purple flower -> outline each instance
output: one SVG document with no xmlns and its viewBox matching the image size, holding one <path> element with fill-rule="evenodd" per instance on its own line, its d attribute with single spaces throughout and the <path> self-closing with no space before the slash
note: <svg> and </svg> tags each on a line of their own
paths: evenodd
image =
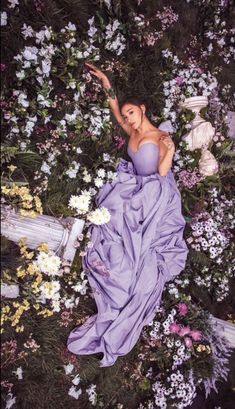
<svg viewBox="0 0 235 409">
<path fill-rule="evenodd" d="M 185 170 L 181 170 L 183 171 L 178 172 L 177 177 L 178 175 L 178 183 L 180 188 L 184 188 L 185 187 L 190 189 L 200 181 L 202 180 L 202 176 L 199 174 L 197 170 L 189 171 Z"/>
</svg>

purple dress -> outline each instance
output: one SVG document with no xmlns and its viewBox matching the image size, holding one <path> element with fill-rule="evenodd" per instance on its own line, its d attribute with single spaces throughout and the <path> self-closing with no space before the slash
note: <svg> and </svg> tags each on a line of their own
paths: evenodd
<svg viewBox="0 0 235 409">
<path fill-rule="evenodd" d="M 97 306 L 98 312 L 90 317 L 85 323 L 73 329 L 68 338 L 67 346 L 70 351 L 77 355 L 92 354 L 100 352 L 104 354 L 99 366 L 104 367 L 113 365 L 119 356 L 125 355 L 137 344 L 142 328 L 154 318 L 155 312 L 160 303 L 164 284 L 180 273 L 184 268 L 188 251 L 183 235 L 185 222 L 181 212 L 181 197 L 171 171 L 165 176 L 160 176 L 157 170 L 159 155 L 159 147 L 152 142 L 145 142 L 136 153 L 128 147 L 128 153 L 133 162 L 121 159 L 117 168 L 117 176 L 111 183 L 107 183 L 100 189 L 96 199 L 97 206 L 105 206 L 111 214 L 111 220 L 106 224 L 100 226 L 90 225 L 91 239 L 94 244 L 83 258 L 83 267 L 88 273 L 88 278 Z"/>
</svg>

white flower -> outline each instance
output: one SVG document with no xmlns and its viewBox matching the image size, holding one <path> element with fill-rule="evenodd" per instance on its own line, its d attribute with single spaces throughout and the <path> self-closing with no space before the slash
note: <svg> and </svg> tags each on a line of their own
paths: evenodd
<svg viewBox="0 0 235 409">
<path fill-rule="evenodd" d="M 86 389 L 86 391 L 89 397 L 89 400 L 93 406 L 95 406 L 97 402 L 97 394 L 95 390 L 96 389 L 96 385 L 95 384 L 91 384 L 89 388 Z"/>
<path fill-rule="evenodd" d="M 69 177 L 70 178 L 76 178 L 78 170 L 77 172 L 77 169 L 71 168 L 69 169 L 65 172 Z"/>
<path fill-rule="evenodd" d="M 109 222 L 111 218 L 111 215 L 107 208 L 103 207 L 102 207 L 93 211 L 88 214 L 87 219 L 92 223 L 97 225 L 101 225 Z"/>
<path fill-rule="evenodd" d="M 42 272 L 48 275 L 49 276 L 62 275 L 59 271 L 61 264 L 61 259 L 57 256 L 51 251 L 48 253 L 41 251 L 38 255 L 35 262 L 40 270 Z"/>
<path fill-rule="evenodd" d="M 81 148 L 79 146 L 76 150 L 76 154 L 77 153 L 79 154 L 83 152 Z"/>
<path fill-rule="evenodd" d="M 87 212 L 88 212 L 91 199 L 90 193 L 85 191 L 83 191 L 81 195 L 77 196 L 76 195 L 72 195 L 69 201 L 69 207 L 76 210 L 77 212 L 77 214 L 84 214 Z"/>
<path fill-rule="evenodd" d="M 80 294 L 85 295 L 88 288 L 86 284 L 87 284 L 88 280 L 84 280 L 83 282 L 78 282 L 76 285 L 72 286 L 72 287 L 75 292 L 79 292 Z"/>
<path fill-rule="evenodd" d="M 37 58 L 38 48 L 34 46 L 33 47 L 27 46 L 26 46 L 22 54 L 25 59 L 29 61 L 32 61 L 37 62 Z"/>
<path fill-rule="evenodd" d="M 19 5 L 19 1 L 17 0 L 8 0 L 9 6 L 9 8 L 15 8 L 16 5 Z"/>
<path fill-rule="evenodd" d="M 107 176 L 108 178 L 113 180 L 117 175 L 117 172 L 108 171 L 107 174 Z"/>
<path fill-rule="evenodd" d="M 107 162 L 110 160 L 110 155 L 106 153 L 103 153 L 103 159 L 106 163 Z"/>
<path fill-rule="evenodd" d="M 77 112 L 72 113 L 74 114 L 66 114 L 65 116 L 65 120 L 69 123 L 71 123 L 76 120 L 77 116 Z"/>
<path fill-rule="evenodd" d="M 25 77 L 25 71 L 23 70 L 16 72 L 16 77 L 20 80 L 24 79 Z"/>
<path fill-rule="evenodd" d="M 71 388 L 69 390 L 68 395 L 76 399 L 80 398 L 79 397 L 82 393 L 82 392 L 81 388 L 77 390 L 75 386 L 71 386 Z"/>
<path fill-rule="evenodd" d="M 66 87 L 68 90 L 68 88 L 75 89 L 76 87 L 76 81 L 72 79 L 71 79 Z"/>
<path fill-rule="evenodd" d="M 25 150 L 27 146 L 26 142 L 21 142 L 20 145 L 21 150 L 24 151 Z"/>
<path fill-rule="evenodd" d="M 7 14 L 4 10 L 4 12 L 1 12 L 1 26 L 3 26 L 7 25 Z"/>
<path fill-rule="evenodd" d="M 39 287 L 39 288 L 41 292 L 41 296 L 46 299 L 57 300 L 60 298 L 59 289 L 60 291 L 60 284 L 58 281 L 54 280 L 55 281 L 47 282 L 43 282 Z"/>
<path fill-rule="evenodd" d="M 16 371 L 11 371 L 16 374 L 18 378 L 18 380 L 22 380 L 23 378 L 23 371 L 21 366 L 19 367 L 18 367 Z"/>
<path fill-rule="evenodd" d="M 74 296 L 73 298 L 67 299 L 65 300 L 64 304 L 67 309 L 72 309 L 74 306 Z"/>
<path fill-rule="evenodd" d="M 76 386 L 79 384 L 81 379 L 79 375 L 78 374 L 73 378 L 72 383 Z"/>
<path fill-rule="evenodd" d="M 87 173 L 85 174 L 84 175 L 83 179 L 86 183 L 90 183 L 92 179 L 91 175 Z"/>
<path fill-rule="evenodd" d="M 74 365 L 70 363 L 68 365 L 64 365 L 65 373 L 66 375 L 71 374 L 74 368 Z"/>
<path fill-rule="evenodd" d="M 50 107 L 51 105 L 50 103 L 43 95 L 39 94 L 38 93 L 37 100 L 42 107 Z"/>
<path fill-rule="evenodd" d="M 5 409 L 11 409 L 11 408 L 16 402 L 16 398 L 15 396 L 14 398 L 12 393 L 8 393 L 7 396 L 6 401 L 6 405 Z"/>
<path fill-rule="evenodd" d="M 25 108 L 29 107 L 29 101 L 27 100 L 27 96 L 24 92 L 20 92 L 18 96 L 18 101 L 19 105 L 21 105 Z"/>
<path fill-rule="evenodd" d="M 105 177 L 105 169 L 98 169 L 97 172 L 98 177 L 103 178 Z"/>
<path fill-rule="evenodd" d="M 49 166 L 44 160 L 41 167 L 41 171 L 47 174 L 51 174 L 50 166 Z"/>
<path fill-rule="evenodd" d="M 73 160 L 72 165 L 65 173 L 71 178 L 75 178 L 80 167 L 80 163 L 77 163 L 75 160 L 74 162 Z"/>
<path fill-rule="evenodd" d="M 94 180 L 94 182 L 95 186 L 99 188 L 100 187 L 102 187 L 104 183 L 102 179 L 100 177 L 96 177 Z"/>
<path fill-rule="evenodd" d="M 52 308 L 54 312 L 60 312 L 61 308 L 60 307 L 60 300 L 58 299 L 54 299 L 56 300 L 52 300 Z M 59 298 L 58 296 L 57 298 Z"/>
<path fill-rule="evenodd" d="M 50 31 L 46 26 L 45 29 L 41 30 L 41 31 L 36 33 L 36 43 L 38 43 L 42 42 L 46 39 L 48 39 L 48 41 L 51 37 L 51 33 Z"/>
<path fill-rule="evenodd" d="M 28 37 L 33 37 L 34 30 L 33 30 L 31 26 L 27 26 L 24 22 L 24 24 L 21 30 L 21 31 L 25 39 Z"/>
<path fill-rule="evenodd" d="M 76 31 L 76 26 L 70 22 L 69 22 L 67 26 L 65 26 L 66 29 L 70 31 Z"/>
</svg>

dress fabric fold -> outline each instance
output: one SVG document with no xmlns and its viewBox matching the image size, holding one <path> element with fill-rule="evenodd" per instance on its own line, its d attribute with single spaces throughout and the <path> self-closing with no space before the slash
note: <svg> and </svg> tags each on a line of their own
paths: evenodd
<svg viewBox="0 0 235 409">
<path fill-rule="evenodd" d="M 97 226 L 93 224 L 89 227 L 93 247 L 88 249 L 87 253 L 82 259 L 83 268 L 87 273 L 88 280 L 97 306 L 97 313 L 88 318 L 86 322 L 73 329 L 69 335 L 67 344 L 68 350 L 80 356 L 102 352 L 103 356 L 99 366 L 104 367 L 113 365 L 119 356 L 125 355 L 132 350 L 139 338 L 143 327 L 153 319 L 160 302 L 165 283 L 177 275 L 184 269 L 188 251 L 183 235 L 185 224 L 181 211 L 181 197 L 171 170 L 164 176 L 160 176 L 157 170 L 159 155 L 158 146 L 153 143 L 146 143 L 135 153 L 128 147 L 128 153 L 133 162 L 120 159 L 117 169 L 117 177 L 110 183 L 106 183 L 99 191 L 96 197 L 96 203 L 97 207 L 105 206 L 111 214 L 111 219 L 107 224 Z"/>
</svg>

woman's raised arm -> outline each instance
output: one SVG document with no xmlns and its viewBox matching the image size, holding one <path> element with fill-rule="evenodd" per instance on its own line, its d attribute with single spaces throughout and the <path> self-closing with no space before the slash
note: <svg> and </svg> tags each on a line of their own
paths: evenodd
<svg viewBox="0 0 235 409">
<path fill-rule="evenodd" d="M 118 100 L 114 90 L 112 87 L 108 78 L 104 73 L 92 64 L 88 63 L 85 63 L 86 65 L 89 69 L 91 73 L 101 80 L 102 85 L 105 93 L 108 99 L 110 107 L 116 119 L 119 124 L 128 135 L 130 136 L 133 131 L 133 130 L 130 125 L 127 124 L 123 118 L 121 113 L 120 110 Z"/>
</svg>

